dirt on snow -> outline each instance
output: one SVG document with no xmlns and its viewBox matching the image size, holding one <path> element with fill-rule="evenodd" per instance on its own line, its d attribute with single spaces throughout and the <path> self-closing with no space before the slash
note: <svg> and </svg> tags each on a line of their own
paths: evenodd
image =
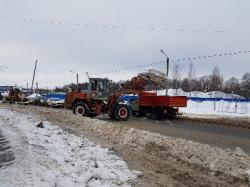
<svg viewBox="0 0 250 187">
<path fill-rule="evenodd" d="M 234 151 L 228 150 L 224 150 L 204 144 L 179 138 L 164 136 L 159 134 L 119 125 L 119 121 L 117 124 L 106 121 L 73 115 L 71 111 L 62 109 L 53 109 L 33 106 L 11 105 L 0 105 L 0 108 L 9 108 L 18 112 L 36 115 L 42 121 L 49 121 L 69 132 L 78 135 L 83 135 L 87 138 L 96 142 L 112 150 L 126 161 L 131 169 L 140 170 L 143 174 L 135 181 L 134 186 L 143 186 L 147 187 L 162 186 L 250 186 L 250 156 L 246 154 L 239 148 Z"/>
</svg>

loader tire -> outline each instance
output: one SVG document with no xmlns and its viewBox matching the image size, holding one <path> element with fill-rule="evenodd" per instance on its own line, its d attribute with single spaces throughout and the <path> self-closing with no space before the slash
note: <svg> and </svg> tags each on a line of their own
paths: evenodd
<svg viewBox="0 0 250 187">
<path fill-rule="evenodd" d="M 130 116 L 130 112 L 129 108 L 125 105 L 124 104 L 120 104 L 116 106 L 114 113 L 114 118 L 118 121 L 124 121 L 128 120 Z"/>
<path fill-rule="evenodd" d="M 87 112 L 87 107 L 86 109 L 85 103 L 79 102 L 81 103 L 76 103 L 73 108 L 73 113 L 80 116 L 86 116 Z"/>
</svg>

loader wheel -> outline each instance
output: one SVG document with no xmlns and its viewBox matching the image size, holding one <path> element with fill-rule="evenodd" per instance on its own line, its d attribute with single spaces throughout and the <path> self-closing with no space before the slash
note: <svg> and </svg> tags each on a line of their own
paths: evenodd
<svg viewBox="0 0 250 187">
<path fill-rule="evenodd" d="M 116 106 L 114 116 L 117 121 L 125 121 L 129 119 L 130 115 L 130 111 L 126 105 L 120 104 L 122 105 L 118 105 Z"/>
<path fill-rule="evenodd" d="M 78 103 L 76 104 L 75 104 L 73 109 L 73 113 L 77 115 L 84 116 L 86 115 L 86 108 L 84 103 Z"/>
<path fill-rule="evenodd" d="M 111 119 L 115 119 L 115 117 L 113 113 L 111 114 L 109 114 L 109 116 Z"/>
</svg>

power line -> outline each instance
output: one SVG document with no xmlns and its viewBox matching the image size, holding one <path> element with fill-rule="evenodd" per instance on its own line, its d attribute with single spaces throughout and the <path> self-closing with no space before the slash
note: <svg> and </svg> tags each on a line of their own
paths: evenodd
<svg viewBox="0 0 250 187">
<path fill-rule="evenodd" d="M 181 62 L 198 60 L 215 58 L 228 56 L 237 55 L 249 54 L 250 52 L 250 50 L 242 50 L 244 51 L 231 52 L 225 53 L 221 53 L 210 55 L 201 56 L 182 58 L 172 59 L 169 61 L 174 62 Z M 88 74 L 93 75 L 98 75 L 114 73 L 125 71 L 135 70 L 158 65 L 167 63 L 165 62 L 167 61 L 158 61 L 160 62 L 156 62 L 145 64 L 140 64 L 133 66 L 124 67 L 120 68 L 112 69 L 100 72 L 94 72 Z M 32 72 L 34 70 L 30 69 L 17 68 L 10 66 L 4 65 L 0 65 L 0 71 L 5 71 L 8 69 L 18 71 Z M 39 74 L 64 75 L 67 73 L 71 73 L 69 72 L 65 72 L 47 71 L 38 71 Z"/>
<path fill-rule="evenodd" d="M 242 51 L 232 52 L 227 53 L 223 53 L 211 55 L 202 56 L 192 57 L 185 58 L 173 59 L 169 60 L 172 62 L 190 61 L 197 60 L 208 59 L 220 57 L 229 56 L 233 55 L 246 54 L 250 53 L 250 50 L 246 50 Z M 99 75 L 104 74 L 115 73 L 123 71 L 139 69 L 147 67 L 149 67 L 157 65 L 166 63 L 166 61 L 162 61 L 153 63 L 146 64 L 142 64 L 134 66 L 120 68 L 114 69 L 109 70 L 100 72 L 92 73 L 89 74 L 91 75 Z"/>
<path fill-rule="evenodd" d="M 21 72 L 27 72 L 25 73 L 29 72 L 29 73 L 33 72 L 33 69 L 25 68 L 15 67 L 7 65 L 0 65 L 0 70 L 2 71 L 6 71 L 7 69 L 10 70 Z M 51 74 L 56 75 L 54 74 L 59 75 L 63 75 L 67 73 L 69 74 L 69 72 L 65 72 L 51 71 L 39 71 L 39 73 L 46 74 Z"/>
<path fill-rule="evenodd" d="M 9 68 L 7 67 L 9 66 L 2 65 L 0 65 L 0 71 L 4 71 Z"/>
<path fill-rule="evenodd" d="M 190 29 L 176 28 L 159 27 L 151 26 L 146 27 L 140 26 L 130 26 L 120 25 L 102 24 L 98 24 L 80 23 L 76 23 L 64 21 L 48 20 L 41 20 L 29 18 L 14 17 L 10 17 L 0 16 L 0 20 L 5 21 L 10 21 L 28 23 L 38 23 L 52 25 L 61 25 L 73 27 L 82 28 L 106 29 L 123 30 L 135 30 L 140 31 L 138 30 L 155 31 L 178 32 L 190 32 L 209 33 L 223 33 L 242 32 L 250 32 L 249 30 L 236 30 L 216 29 L 212 29 L 194 28 Z"/>
</svg>

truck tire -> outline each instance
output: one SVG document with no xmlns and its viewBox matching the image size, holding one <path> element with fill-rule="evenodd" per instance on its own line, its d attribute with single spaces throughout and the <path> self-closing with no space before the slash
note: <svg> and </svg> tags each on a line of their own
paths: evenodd
<svg viewBox="0 0 250 187">
<path fill-rule="evenodd" d="M 124 121 L 128 120 L 130 116 L 130 112 L 129 108 L 125 105 L 124 104 L 120 104 L 116 106 L 114 113 L 114 118 L 118 121 Z"/>
<path fill-rule="evenodd" d="M 168 113 L 168 118 L 171 119 L 176 119 L 177 114 L 177 110 L 173 108 L 169 110 Z"/>
<path fill-rule="evenodd" d="M 86 109 L 85 103 L 79 102 L 80 103 L 76 103 L 73 108 L 73 113 L 77 115 L 84 116 L 85 116 L 87 112 L 87 107 Z"/>
<path fill-rule="evenodd" d="M 163 110 L 158 108 L 154 109 L 152 109 L 151 116 L 152 119 L 155 120 L 159 120 L 163 118 Z"/>
</svg>

